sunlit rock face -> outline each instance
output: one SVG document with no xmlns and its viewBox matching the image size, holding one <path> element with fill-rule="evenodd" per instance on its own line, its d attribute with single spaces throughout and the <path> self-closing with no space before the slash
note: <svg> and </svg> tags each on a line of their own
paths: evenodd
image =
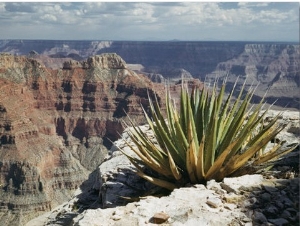
<svg viewBox="0 0 300 226">
<path fill-rule="evenodd" d="M 111 141 L 118 139 L 123 130 L 122 121 L 128 113 L 138 124 L 144 121 L 141 105 L 148 107 L 147 96 L 155 93 L 149 79 L 128 69 L 124 60 L 116 54 L 104 54 L 90 57 L 83 61 L 64 62 L 62 69 L 53 69 L 47 68 L 41 63 L 28 57 L 4 54 L 0 56 L 0 195 L 0 220 L 9 223 L 6 225 L 22 225 L 31 218 L 51 209 L 60 203 L 70 198 L 71 194 L 88 178 L 88 174 L 98 166 L 103 160 Z"/>
</svg>

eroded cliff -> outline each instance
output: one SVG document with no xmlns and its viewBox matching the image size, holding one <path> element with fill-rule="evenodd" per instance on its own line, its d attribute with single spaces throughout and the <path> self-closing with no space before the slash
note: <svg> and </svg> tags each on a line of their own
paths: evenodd
<svg viewBox="0 0 300 226">
<path fill-rule="evenodd" d="M 216 76 L 222 79 L 226 77 L 229 83 L 234 83 L 239 76 L 241 78 L 239 84 L 242 84 L 246 79 L 246 87 L 254 86 L 258 85 L 255 94 L 260 98 L 264 96 L 267 92 L 266 98 L 269 103 L 272 103 L 277 100 L 276 105 L 286 107 L 299 108 L 300 94 L 300 50 L 299 45 L 279 44 L 246 44 L 243 52 L 236 57 L 227 61 L 221 62 L 217 65 L 216 70 L 207 76 L 208 80 L 215 80 Z"/>
<path fill-rule="evenodd" d="M 147 106 L 147 89 L 150 95 L 154 93 L 153 86 L 149 79 L 128 69 L 124 60 L 116 54 L 107 54 L 97 55 L 80 62 L 76 61 L 68 61 L 63 64 L 63 68 L 55 70 L 46 67 L 37 61 L 28 57 L 3 54 L 0 57 L 0 197 L 0 220 L 7 225 L 24 225 L 29 219 L 49 210 L 70 197 L 74 191 L 102 161 L 107 152 L 107 148 L 110 144 L 110 140 L 114 141 L 123 130 L 121 122 L 128 112 L 138 123 L 143 120 L 140 104 Z"/>
<path fill-rule="evenodd" d="M 277 105 L 284 107 L 299 108 L 300 80 L 299 66 L 300 62 L 299 43 L 252 42 L 212 42 L 172 41 L 168 42 L 126 41 L 78 41 L 56 40 L 0 40 L 0 51 L 15 54 L 23 54 L 34 53 L 38 59 L 50 67 L 59 68 L 60 66 L 59 62 L 61 58 L 78 60 L 87 58 L 92 55 L 109 52 L 113 52 L 119 55 L 129 64 L 131 68 L 149 75 L 156 82 L 163 82 L 164 78 L 169 79 L 179 79 L 184 76 L 197 78 L 203 81 L 207 78 L 214 80 L 216 76 L 222 77 L 228 74 L 230 76 L 229 80 L 235 81 L 236 77 L 244 78 L 248 76 L 248 84 L 261 82 L 257 90 L 258 100 L 262 97 L 268 88 L 267 101 L 272 104 L 277 99 Z M 243 82 L 243 78 L 239 81 Z"/>
</svg>

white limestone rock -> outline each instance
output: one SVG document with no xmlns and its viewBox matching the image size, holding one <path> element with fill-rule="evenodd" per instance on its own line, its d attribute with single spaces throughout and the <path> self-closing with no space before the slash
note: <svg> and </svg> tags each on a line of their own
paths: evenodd
<svg viewBox="0 0 300 226">
<path fill-rule="evenodd" d="M 243 187 L 258 187 L 264 180 L 262 175 L 258 174 L 253 174 L 255 175 L 246 175 L 238 177 L 226 178 L 223 179 L 223 183 L 221 183 L 221 187 L 228 192 L 233 192 L 237 194 L 241 193 L 240 192 L 240 188 Z"/>
<path fill-rule="evenodd" d="M 151 220 L 154 215 L 159 212 L 163 212 L 169 216 L 168 220 L 164 223 L 168 225 L 216 225 L 229 225 L 234 219 L 239 218 L 243 215 L 245 217 L 241 210 L 233 207 L 224 209 L 221 196 L 217 194 L 212 190 L 207 189 L 203 184 L 191 187 L 186 187 L 174 190 L 169 196 L 161 197 L 161 198 L 150 196 L 143 199 L 138 202 L 130 203 L 125 206 L 119 206 L 115 208 L 87 210 L 73 219 L 73 225 L 79 226 L 92 225 L 96 226 L 105 225 L 156 225 Z M 208 202 L 212 204 L 207 205 Z"/>
<path fill-rule="evenodd" d="M 122 205 L 127 202 L 124 198 L 136 197 L 154 188 L 154 185 L 146 181 L 140 177 L 135 173 L 135 168 L 130 162 L 126 156 L 120 151 L 120 149 L 129 155 L 133 156 L 135 155 L 125 143 L 124 139 L 128 139 L 128 135 L 125 130 L 122 135 L 123 139 L 117 140 L 112 147 L 110 151 L 110 155 L 98 168 L 96 180 L 94 184 L 93 188 L 100 191 L 99 196 L 103 208 L 111 207 L 119 205 Z M 140 126 L 144 131 L 148 130 L 149 126 Z"/>
<path fill-rule="evenodd" d="M 70 225 L 84 226 L 91 225 L 97 226 L 98 225 L 105 226 L 112 225 L 116 226 L 131 225 L 135 226 L 146 225 L 155 225 L 153 222 L 153 216 L 158 213 L 162 212 L 169 216 L 164 225 L 180 226 L 209 225 L 251 225 L 257 222 L 272 222 L 272 218 L 266 220 L 262 212 L 245 211 L 245 208 L 253 208 L 254 205 L 258 206 L 260 202 L 267 202 L 263 200 L 263 195 L 266 191 L 274 196 L 282 189 L 281 181 L 278 185 L 272 182 L 272 188 L 265 189 L 269 182 L 260 174 L 229 178 L 224 178 L 223 182 L 208 181 L 206 185 L 199 184 L 174 190 L 169 196 L 165 196 L 160 198 L 149 195 L 136 202 L 127 203 L 119 196 L 131 197 L 135 197 L 140 193 L 137 191 L 146 191 L 152 188 L 150 183 L 144 181 L 133 172 L 134 168 L 128 159 L 119 151 L 118 147 L 128 154 L 133 154 L 122 140 L 118 140 L 114 144 L 106 161 L 98 167 L 94 183 L 91 189 L 99 190 L 99 201 L 102 208 L 88 209 L 81 213 L 66 209 L 57 213 L 67 216 L 78 215 L 71 220 Z M 276 209 L 289 208 L 291 203 L 286 202 L 288 192 L 281 194 L 280 203 L 287 203 L 289 205 L 280 207 L 276 204 Z M 151 135 L 147 126 L 143 126 L 142 129 Z M 123 138 L 128 140 L 128 135 L 123 133 Z M 253 194 L 250 196 L 244 196 L 245 192 Z M 286 186 L 286 189 L 292 189 L 292 186 Z M 296 222 L 286 218 L 290 222 Z M 283 220 L 274 219 L 278 222 Z M 267 210 L 261 209 L 265 213 Z M 56 216 L 50 214 L 52 218 Z"/>
</svg>

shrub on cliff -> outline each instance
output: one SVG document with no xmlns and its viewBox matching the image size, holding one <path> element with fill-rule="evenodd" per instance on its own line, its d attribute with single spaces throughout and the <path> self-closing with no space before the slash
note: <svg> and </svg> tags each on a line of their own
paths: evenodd
<svg viewBox="0 0 300 226">
<path fill-rule="evenodd" d="M 265 124 L 264 120 L 267 110 L 262 110 L 263 100 L 256 106 L 250 106 L 250 102 L 254 92 L 254 88 L 247 92 L 242 87 L 236 100 L 232 101 L 232 97 L 235 90 L 235 86 L 226 99 L 225 94 L 225 82 L 218 93 L 216 83 L 211 90 L 206 87 L 202 89 L 194 88 L 190 94 L 186 86 L 182 85 L 180 100 L 180 109 L 177 110 L 168 90 L 166 94 L 166 120 L 157 102 L 149 97 L 150 109 L 150 117 L 144 109 L 144 114 L 156 140 L 149 138 L 131 119 L 129 126 L 134 127 L 127 132 L 135 145 L 131 145 L 128 141 L 124 141 L 135 152 L 136 157 L 125 154 L 136 167 L 139 176 L 157 185 L 170 190 L 183 186 L 188 183 L 201 183 L 213 179 L 219 181 L 226 177 L 234 174 L 235 176 L 242 175 L 248 172 L 246 168 L 250 166 L 257 167 L 271 161 L 294 149 L 281 150 L 283 142 L 275 143 L 272 149 L 264 152 L 267 145 L 285 126 L 278 123 L 279 115 Z M 155 174 L 146 174 L 141 167 L 141 163 L 153 170 Z"/>
</svg>

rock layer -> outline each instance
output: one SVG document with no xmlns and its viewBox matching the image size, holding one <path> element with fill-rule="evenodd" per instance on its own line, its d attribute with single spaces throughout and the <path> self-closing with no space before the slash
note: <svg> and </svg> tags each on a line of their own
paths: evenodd
<svg viewBox="0 0 300 226">
<path fill-rule="evenodd" d="M 299 108 L 300 78 L 299 68 L 300 60 L 299 43 L 251 42 L 191 42 L 185 41 L 175 42 L 145 42 L 123 41 L 45 41 L 19 40 L 0 40 L 0 51 L 15 54 L 29 54 L 33 57 L 42 61 L 46 64 L 59 69 L 58 59 L 62 58 L 75 59 L 85 59 L 92 55 L 110 52 L 114 52 L 121 56 L 124 60 L 134 66 L 134 70 L 140 70 L 150 75 L 154 81 L 163 81 L 170 78 L 178 79 L 182 76 L 192 76 L 203 81 L 208 78 L 214 81 L 216 76 L 221 77 L 229 75 L 230 79 L 227 81 L 235 81 L 236 77 L 240 76 L 242 83 L 247 75 L 248 79 L 247 85 L 261 83 L 257 89 L 258 100 L 262 97 L 268 88 L 267 98 L 268 102 L 272 103 L 277 99 L 277 104 L 282 107 Z"/>
<path fill-rule="evenodd" d="M 241 78 L 239 83 L 242 84 L 246 79 L 246 88 L 258 85 L 255 94 L 259 99 L 266 94 L 266 99 L 270 104 L 277 100 L 276 105 L 279 105 L 283 107 L 299 108 L 300 76 L 300 50 L 299 45 L 262 44 L 247 44 L 241 54 L 234 58 L 224 62 L 220 62 L 216 68 L 217 69 L 206 77 L 212 81 L 214 81 L 216 77 L 222 78 L 220 80 L 227 78 L 228 83 L 234 83 L 238 76 Z"/>
<path fill-rule="evenodd" d="M 0 186 L 0 220 L 8 225 L 23 225 L 29 219 L 53 208 L 62 202 L 67 200 L 88 176 L 89 172 L 97 167 L 103 160 L 107 152 L 107 146 L 111 145 L 110 140 L 115 141 L 123 130 L 121 122 L 128 112 L 136 122 L 143 122 L 141 103 L 147 108 L 147 89 L 150 95 L 155 94 L 149 79 L 128 69 L 124 60 L 115 54 L 104 54 L 91 57 L 84 61 L 66 61 L 63 68 L 55 70 L 46 67 L 37 61 L 28 57 L 3 54 L 0 57 Z"/>
</svg>

